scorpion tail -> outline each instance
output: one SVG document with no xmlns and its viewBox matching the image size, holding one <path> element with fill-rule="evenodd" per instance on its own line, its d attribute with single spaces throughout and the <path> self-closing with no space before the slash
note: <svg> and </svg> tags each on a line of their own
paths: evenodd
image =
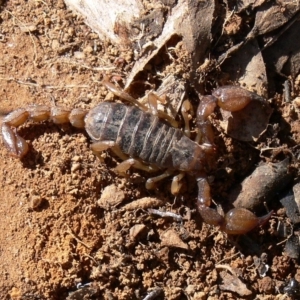
<svg viewBox="0 0 300 300">
<path fill-rule="evenodd" d="M 11 155 L 15 157 L 20 158 L 24 157 L 28 151 L 29 148 L 27 143 L 17 132 L 17 127 L 23 124 L 28 120 L 36 122 L 42 122 L 40 121 L 50 120 L 56 124 L 61 124 L 70 122 L 74 127 L 80 128 L 84 128 L 85 124 L 84 118 L 87 113 L 84 109 L 77 108 L 72 110 L 67 109 L 60 107 L 50 107 L 43 105 L 30 105 L 25 108 L 20 108 L 14 111 L 9 114 L 3 119 L 3 123 L 1 127 L 1 131 L 3 139 L 4 144 L 9 151 Z"/>
</svg>

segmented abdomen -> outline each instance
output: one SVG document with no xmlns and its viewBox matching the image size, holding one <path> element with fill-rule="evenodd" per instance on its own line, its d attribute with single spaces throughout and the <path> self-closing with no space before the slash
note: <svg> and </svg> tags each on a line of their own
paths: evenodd
<svg viewBox="0 0 300 300">
<path fill-rule="evenodd" d="M 183 134 L 181 130 L 172 127 L 157 117 L 143 111 L 133 106 L 127 106 L 123 104 L 104 102 L 91 110 L 86 117 L 85 121 L 86 125 L 86 129 L 91 138 L 95 141 L 112 141 L 116 142 L 122 151 L 132 157 L 139 158 L 148 163 L 156 165 L 161 168 L 171 168 L 178 169 L 183 160 L 189 160 L 193 157 L 194 145 L 195 143 L 190 140 Z M 185 143 L 189 143 L 189 140 L 193 144 L 191 148 L 188 144 L 182 147 L 185 149 L 178 149 L 178 145 Z M 179 161 L 177 166 L 176 162 L 177 158 Z"/>
</svg>

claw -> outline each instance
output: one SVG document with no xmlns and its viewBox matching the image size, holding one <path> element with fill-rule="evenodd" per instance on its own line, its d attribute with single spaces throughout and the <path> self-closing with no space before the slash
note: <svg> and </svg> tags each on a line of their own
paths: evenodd
<svg viewBox="0 0 300 300">
<path fill-rule="evenodd" d="M 258 217 L 250 211 L 244 208 L 235 208 L 231 210 L 225 215 L 224 222 L 220 229 L 229 234 L 235 235 L 244 234 L 250 231 L 256 227 L 259 226 L 263 225 L 269 219 L 273 213 L 273 211 L 269 212 L 266 216 Z"/>
<path fill-rule="evenodd" d="M 215 90 L 212 94 L 217 100 L 217 105 L 223 109 L 231 112 L 238 111 L 242 109 L 248 105 L 251 101 L 258 98 L 259 96 L 247 90 L 237 86 L 224 86 Z"/>
<path fill-rule="evenodd" d="M 198 210 L 204 222 L 214 226 L 219 226 L 221 230 L 228 234 L 235 235 L 239 235 L 244 234 L 250 231 L 256 227 L 263 225 L 272 215 L 273 211 L 262 217 L 258 217 L 250 211 L 246 209 L 242 208 L 235 208 L 229 211 L 224 217 L 219 214 L 216 210 L 206 206 L 198 204 Z"/>
<path fill-rule="evenodd" d="M 229 234 L 233 235 L 237 235 L 244 234 L 250 231 L 256 227 L 264 224 L 272 215 L 273 211 L 262 217 L 258 217 L 250 211 L 244 208 L 235 208 L 229 211 L 224 217 L 219 214 L 215 209 L 209 207 L 211 203 L 210 187 L 204 174 L 202 172 L 197 179 L 198 189 L 198 194 L 197 207 L 200 214 L 204 222 L 215 226 L 219 226 L 221 230 Z"/>
<path fill-rule="evenodd" d="M 240 87 L 236 86 L 223 86 L 213 91 L 212 95 L 202 97 L 199 105 L 197 111 L 197 118 L 198 134 L 197 141 L 201 143 L 204 147 L 206 153 L 213 153 L 215 148 L 214 141 L 214 135 L 212 127 L 210 122 L 209 117 L 212 113 L 217 105 L 221 108 L 225 110 L 233 112 L 241 110 L 247 106 L 251 101 L 255 100 L 260 101 L 264 101 L 264 99 L 258 95 L 254 93 Z"/>
</svg>

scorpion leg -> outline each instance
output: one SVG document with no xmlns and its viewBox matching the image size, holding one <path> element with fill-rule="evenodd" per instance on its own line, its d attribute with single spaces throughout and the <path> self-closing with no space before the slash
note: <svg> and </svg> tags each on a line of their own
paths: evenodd
<svg viewBox="0 0 300 300">
<path fill-rule="evenodd" d="M 149 172 L 153 172 L 159 170 L 155 166 L 147 165 L 142 162 L 138 160 L 133 158 L 129 158 L 126 154 L 123 153 L 118 145 L 113 141 L 101 141 L 97 142 L 94 142 L 91 146 L 92 151 L 97 155 L 101 152 L 110 149 L 123 161 L 114 169 L 117 173 L 122 174 L 124 175 L 127 170 L 131 167 L 132 167 Z"/>
<path fill-rule="evenodd" d="M 115 169 L 115 171 L 121 174 L 123 174 L 131 167 L 132 167 L 148 172 L 154 172 L 158 170 L 155 166 L 147 165 L 137 159 L 131 158 L 128 159 L 120 163 Z"/>
<path fill-rule="evenodd" d="M 187 112 L 192 111 L 192 106 L 189 100 L 185 100 L 182 104 L 181 111 L 181 113 L 183 117 L 185 125 L 184 131 L 185 135 L 189 137 L 189 139 L 191 135 L 190 128 L 190 114 Z"/>
<path fill-rule="evenodd" d="M 109 81 L 109 77 L 105 76 L 102 81 L 101 83 L 111 92 L 115 95 L 135 105 L 141 109 L 142 110 L 146 112 L 150 111 L 153 115 L 157 116 L 160 118 L 164 119 L 170 123 L 173 127 L 177 128 L 179 127 L 179 123 L 171 116 L 170 116 L 166 113 L 157 109 L 157 100 L 158 100 L 163 103 L 167 102 L 162 98 L 156 95 L 155 93 L 151 92 L 148 95 L 148 100 L 149 108 L 147 107 L 142 103 L 135 99 L 127 93 Z"/>
<path fill-rule="evenodd" d="M 179 126 L 179 124 L 173 117 L 162 111 L 157 109 L 157 101 L 159 100 L 163 103 L 165 104 L 165 101 L 154 93 L 152 92 L 151 91 L 148 95 L 148 99 L 149 109 L 151 113 L 152 114 L 159 117 L 160 118 L 165 120 L 170 123 L 170 125 L 176 128 L 180 127 Z"/>
<path fill-rule="evenodd" d="M 156 183 L 174 174 L 174 171 L 168 169 L 163 173 L 155 177 L 149 178 L 146 182 L 146 188 L 149 189 L 153 189 L 156 187 Z M 173 195 L 177 195 L 178 194 L 180 190 L 182 185 L 180 181 L 185 176 L 185 172 L 180 172 L 178 175 L 174 176 L 172 181 L 171 188 L 171 192 Z"/>
<path fill-rule="evenodd" d="M 173 175 L 174 171 L 169 169 L 164 172 L 164 173 L 154 177 L 150 178 L 146 181 L 146 188 L 149 189 L 154 189 L 156 185 L 157 182 L 163 179 L 172 175 Z"/>
<path fill-rule="evenodd" d="M 120 159 L 125 161 L 128 160 L 128 156 L 124 154 L 116 143 L 117 142 L 111 141 L 97 141 L 99 142 L 94 142 L 91 146 L 92 151 L 97 155 L 102 152 L 106 150 L 111 149 Z"/>
<path fill-rule="evenodd" d="M 184 178 L 185 174 L 185 172 L 180 172 L 178 175 L 174 176 L 172 181 L 171 188 L 171 192 L 173 195 L 177 195 L 179 192 L 182 186 L 181 180 Z"/>
<path fill-rule="evenodd" d="M 146 106 L 135 99 L 127 93 L 109 81 L 109 80 L 108 76 L 105 76 L 102 81 L 101 83 L 111 92 L 115 95 L 135 105 L 144 111 L 148 111 L 148 109 Z"/>
<path fill-rule="evenodd" d="M 149 178 L 146 182 L 146 188 L 149 189 L 153 189 L 156 187 L 156 183 L 161 180 L 170 176 L 174 174 L 174 170 L 167 169 L 164 173 L 159 175 L 155 177 Z M 172 181 L 171 188 L 171 192 L 173 195 L 177 195 L 178 194 L 180 190 L 182 185 L 181 180 L 185 175 L 185 172 L 180 172 L 178 175 L 174 176 Z"/>
</svg>

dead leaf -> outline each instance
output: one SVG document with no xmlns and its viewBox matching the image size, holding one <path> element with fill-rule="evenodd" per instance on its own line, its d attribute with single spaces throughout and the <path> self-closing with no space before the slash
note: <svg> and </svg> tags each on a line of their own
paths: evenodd
<svg viewBox="0 0 300 300">
<path fill-rule="evenodd" d="M 152 12 L 146 12 L 141 1 L 137 0 L 96 1 L 88 0 L 83 1 L 73 0 L 65 0 L 68 6 L 83 15 L 87 23 L 93 30 L 97 32 L 100 38 L 105 40 L 109 40 L 117 45 L 123 45 L 132 47 L 135 51 L 136 61 L 128 77 L 125 85 L 125 89 L 129 87 L 138 73 L 144 70 L 146 65 L 150 62 L 167 43 L 172 37 L 177 36 L 182 39 L 185 49 L 189 52 L 191 63 L 191 81 L 196 84 L 197 81 L 194 75 L 196 70 L 204 61 L 206 53 L 210 45 L 211 35 L 211 29 L 214 18 L 215 8 L 215 1 L 205 1 L 179 0 L 177 4 L 170 4 L 168 8 L 168 14 L 166 7 L 158 4 L 154 6 Z"/>
<path fill-rule="evenodd" d="M 221 126 L 228 135 L 238 140 L 243 141 L 257 141 L 261 134 L 266 130 L 272 111 L 273 111 L 267 102 L 257 101 L 252 101 L 243 109 L 237 112 L 229 112 L 221 109 L 222 119 L 220 123 Z"/>
<path fill-rule="evenodd" d="M 172 229 L 169 229 L 161 234 L 160 238 L 161 240 L 161 244 L 162 246 L 175 247 L 184 249 L 188 249 L 188 245 L 182 241 L 180 237 L 176 231 Z"/>
<path fill-rule="evenodd" d="M 291 179 L 291 174 L 288 173 L 289 160 L 286 159 L 281 162 L 273 164 L 269 163 L 263 164 L 257 167 L 254 172 L 241 183 L 241 184 L 237 186 L 230 192 L 229 197 L 230 202 L 236 207 L 243 207 L 250 210 L 254 211 L 262 207 L 262 203 L 270 201 L 283 189 L 284 189 Z"/>
<path fill-rule="evenodd" d="M 255 23 L 252 30 L 249 34 L 247 38 L 253 38 L 258 35 L 262 35 L 270 32 L 282 26 L 290 20 L 299 10 L 299 5 L 295 2 L 296 3 L 289 2 L 291 3 L 282 3 L 279 5 L 275 5 L 271 2 L 270 2 L 260 8 L 256 14 Z"/>
<path fill-rule="evenodd" d="M 249 9 L 253 10 L 254 9 L 261 6 L 262 5 L 266 2 L 268 2 L 268 0 L 241 0 L 237 2 L 237 12 L 239 13 L 244 10 Z"/>
<path fill-rule="evenodd" d="M 230 291 L 238 294 L 241 296 L 247 296 L 252 295 L 252 293 L 241 280 L 237 277 L 228 273 L 229 272 L 223 271 L 219 274 L 223 281 L 223 285 L 219 285 L 220 289 L 224 291 Z"/>
<path fill-rule="evenodd" d="M 266 96 L 266 92 L 268 87 L 268 80 L 265 66 L 262 54 L 256 40 L 248 43 L 243 46 L 237 51 L 230 56 L 222 65 L 223 71 L 228 74 L 231 81 L 234 82 L 238 82 L 241 86 L 262 96 Z"/>
<path fill-rule="evenodd" d="M 269 65 L 271 69 L 272 69 L 279 74 L 283 74 L 294 77 L 297 76 L 300 70 L 300 46 L 299 31 L 300 21 L 297 21 L 280 36 L 273 44 L 263 51 L 265 63 Z"/>
</svg>

